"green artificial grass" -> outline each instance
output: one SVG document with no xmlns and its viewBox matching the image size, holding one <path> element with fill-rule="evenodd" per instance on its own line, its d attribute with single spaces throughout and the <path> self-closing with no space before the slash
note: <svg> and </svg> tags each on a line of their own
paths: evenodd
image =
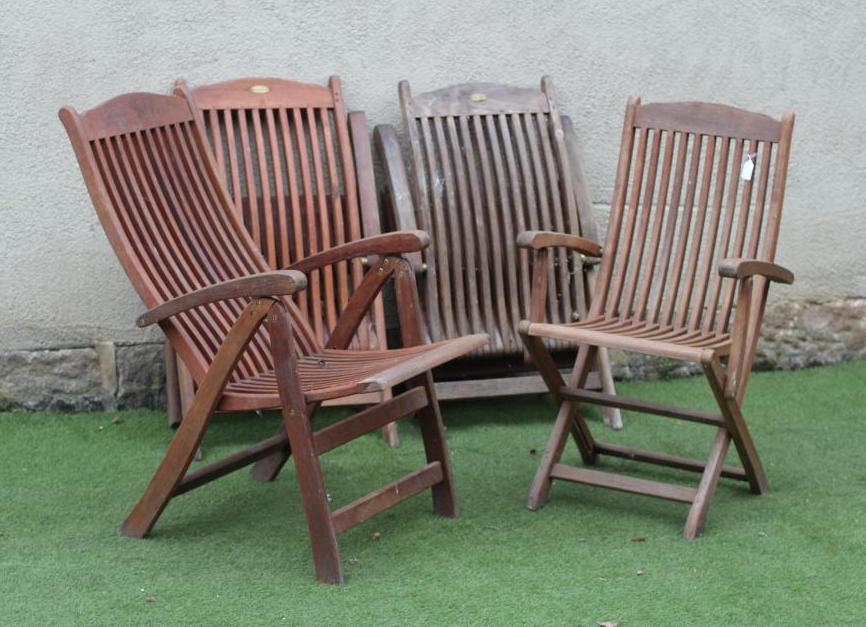
<svg viewBox="0 0 866 627">
<path fill-rule="evenodd" d="M 443 404 L 462 512 L 457 520 L 433 517 L 427 492 L 339 536 L 347 582 L 339 587 L 316 583 L 293 469 L 288 466 L 274 484 L 257 483 L 241 471 L 172 501 L 148 540 L 121 539 L 115 531 L 156 467 L 171 434 L 160 411 L 132 411 L 75 415 L 0 413 L 0 623 L 11 625 L 149 625 L 536 624 L 594 625 L 601 621 L 618 621 L 620 625 L 766 625 L 866 624 L 866 414 L 866 361 L 819 369 L 754 374 L 744 408 L 769 478 L 770 493 L 756 498 L 741 481 L 721 480 L 703 537 L 693 542 L 680 538 L 687 506 L 562 482 L 555 484 L 550 503 L 536 514 L 525 509 L 525 498 L 556 411 L 551 399 L 541 396 Z M 390 451 L 375 433 L 324 456 L 323 467 L 335 507 L 423 464 L 420 434 L 412 421 L 401 421 L 402 448 Z M 615 434 L 600 426 L 597 411 L 589 410 L 598 438 L 704 457 L 714 434 L 712 427 L 626 413 L 626 430 Z M 205 442 L 206 461 L 274 432 L 278 416 L 218 416 Z M 712 409 L 712 402 L 702 377 L 668 381 L 619 384 L 622 393 Z M 696 484 L 698 475 L 605 458 L 604 468 L 637 470 L 640 476 Z M 563 461 L 579 464 L 577 451 L 570 442 Z"/>
</svg>

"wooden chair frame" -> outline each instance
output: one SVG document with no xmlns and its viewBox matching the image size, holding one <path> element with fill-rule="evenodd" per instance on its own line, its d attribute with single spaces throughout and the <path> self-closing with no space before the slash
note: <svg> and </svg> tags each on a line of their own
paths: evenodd
<svg viewBox="0 0 866 627">
<path fill-rule="evenodd" d="M 270 267 L 276 270 L 319 250 L 348 241 L 381 234 L 378 203 L 366 116 L 358 110 L 345 114 L 341 78 L 331 75 L 326 86 L 276 78 L 244 78 L 190 88 L 184 79 L 176 79 L 173 94 L 186 98 L 199 114 L 199 121 L 214 150 L 218 171 L 223 173 L 238 216 L 260 248 Z M 361 282 L 366 258 L 340 263 L 313 274 L 307 288 L 294 297 L 296 304 L 308 312 L 320 342 L 327 342 L 327 331 L 334 326 L 337 314 Z M 194 396 L 194 383 L 182 361 L 177 362 L 170 343 L 166 344 L 169 425 L 176 426 Z M 387 347 L 383 301 L 379 297 L 360 325 L 352 346 L 375 350 Z M 382 401 L 379 394 L 329 400 L 325 405 L 362 405 Z M 391 447 L 400 445 L 395 423 L 383 426 L 383 436 Z M 305 238 L 295 237 L 306 229 Z"/>
<path fill-rule="evenodd" d="M 457 506 L 447 446 L 430 370 L 444 361 L 478 348 L 487 338 L 477 335 L 435 344 L 424 344 L 414 273 L 403 255 L 419 252 L 430 242 L 423 232 L 394 233 L 348 242 L 295 262 L 286 270 L 272 271 L 237 217 L 194 109 L 183 98 L 139 93 L 120 96 L 82 114 L 66 106 L 60 112 L 98 215 L 118 258 L 148 309 L 138 320 L 139 327 L 158 323 L 197 381 L 196 393 L 160 464 L 142 496 L 120 528 L 122 535 L 139 538 L 148 534 L 171 499 L 251 463 L 254 478 L 271 481 L 292 453 L 309 530 L 317 579 L 336 584 L 344 579 L 335 535 L 430 487 L 436 515 L 457 516 Z M 319 456 L 410 413 L 418 417 L 421 427 L 427 464 L 415 471 L 332 512 L 329 506 Z M 323 346 L 290 297 L 307 286 L 307 273 L 364 256 L 375 258 Z M 189 468 L 214 411 L 244 411 L 281 408 L 284 423 L 277 434 L 246 449 L 190 472 Z M 348 350 L 350 341 L 388 280 L 393 281 L 404 348 L 378 351 Z M 313 431 L 311 418 L 322 401 L 359 394 L 379 393 L 405 384 L 405 392 L 327 427 Z"/>
<path fill-rule="evenodd" d="M 526 356 L 515 329 L 520 319 L 557 322 L 585 317 L 596 273 L 594 260 L 561 248 L 551 253 L 556 266 L 546 264 L 547 252 L 540 269 L 526 249 L 514 246 L 514 237 L 525 228 L 568 229 L 595 240 L 597 229 L 577 139 L 570 120 L 560 114 L 549 77 L 543 77 L 539 90 L 487 83 L 467 83 L 413 96 L 407 81 L 400 81 L 399 93 L 404 126 L 410 149 L 411 179 L 407 176 L 396 131 L 389 125 L 376 126 L 373 134 L 385 171 L 392 226 L 398 230 L 422 228 L 434 239 L 430 249 L 410 258 L 422 280 L 422 303 L 433 339 L 452 337 L 468 329 L 482 330 L 492 337 L 491 344 L 458 365 L 462 380 L 436 380 L 440 398 L 470 398 L 546 391 L 543 380 L 535 373 L 516 375 L 508 371 L 520 370 Z M 597 371 L 591 372 L 589 386 L 615 393 L 606 349 L 597 353 Z M 605 423 L 618 429 L 622 424 L 618 408 L 604 408 Z M 481 364 L 497 362 L 499 373 L 482 372 Z M 480 370 L 466 381 L 465 371 Z M 559 349 L 572 350 L 568 343 L 558 343 Z"/>
<path fill-rule="evenodd" d="M 753 494 L 765 493 L 768 482 L 741 408 L 755 352 L 770 282 L 791 283 L 794 275 L 774 262 L 782 209 L 794 116 L 786 113 L 780 120 L 722 105 L 706 103 L 643 104 L 633 98 L 627 106 L 606 246 L 577 237 L 553 233 L 524 233 L 520 240 L 543 256 L 548 248 L 563 246 L 603 260 L 590 314 L 585 322 L 561 325 L 523 321 L 520 327 L 522 339 L 560 408 L 528 497 L 528 508 L 535 511 L 545 503 L 555 478 L 691 504 L 683 535 L 691 539 L 703 532 L 708 508 L 720 476 L 747 482 Z M 695 410 L 585 389 L 588 366 L 601 346 L 701 364 L 720 413 Z M 580 412 L 581 403 L 610 406 L 710 425 L 716 430 L 706 461 L 596 441 Z M 560 459 L 570 433 L 585 465 L 595 465 L 602 454 L 701 473 L 697 489 L 563 464 Z M 542 339 L 555 338 L 580 344 L 575 366 L 566 384 Z M 732 439 L 743 468 L 724 465 Z M 746 158 L 755 169 L 754 175 L 739 175 Z M 684 181 L 685 199 L 680 212 Z"/>
</svg>

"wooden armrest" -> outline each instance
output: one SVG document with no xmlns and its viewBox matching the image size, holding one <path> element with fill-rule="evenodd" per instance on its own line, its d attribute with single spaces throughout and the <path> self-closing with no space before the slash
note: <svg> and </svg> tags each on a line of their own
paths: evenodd
<svg viewBox="0 0 866 627">
<path fill-rule="evenodd" d="M 602 256 L 602 247 L 598 244 L 580 237 L 568 234 L 546 231 L 524 231 L 517 236 L 517 244 L 518 248 L 527 248 L 536 250 L 551 247 L 565 247 L 589 257 L 598 258 Z"/>
<path fill-rule="evenodd" d="M 792 284 L 794 280 L 794 276 L 792 272 L 785 268 L 777 264 L 771 262 L 752 259 L 734 258 L 728 258 L 723 260 L 719 263 L 718 272 L 723 277 L 731 278 L 739 280 L 756 275 L 764 276 L 770 281 L 787 284 Z"/>
<path fill-rule="evenodd" d="M 401 231 L 364 238 L 333 247 L 300 260 L 289 266 L 289 270 L 295 270 L 306 273 L 338 262 L 360 257 L 376 255 L 381 256 L 418 252 L 429 246 L 430 240 L 425 231 L 415 230 L 413 231 Z"/>
<path fill-rule="evenodd" d="M 288 295 L 305 288 L 307 284 L 307 277 L 300 272 L 292 270 L 266 272 L 233 279 L 211 285 L 188 293 L 161 304 L 142 314 L 136 321 L 138 327 L 145 327 L 193 308 L 223 300 L 238 298 L 251 298 Z"/>
</svg>

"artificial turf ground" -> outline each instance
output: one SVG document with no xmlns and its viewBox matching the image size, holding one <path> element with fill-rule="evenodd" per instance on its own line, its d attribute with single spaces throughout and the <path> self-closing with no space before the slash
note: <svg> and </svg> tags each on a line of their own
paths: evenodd
<svg viewBox="0 0 866 627">
<path fill-rule="evenodd" d="M 419 624 L 482 625 L 540 624 L 594 625 L 601 621 L 618 621 L 620 625 L 866 625 L 866 361 L 818 369 L 754 374 L 744 408 L 770 481 L 770 493 L 756 498 L 743 483 L 722 479 L 711 510 L 705 535 L 695 542 L 681 539 L 685 505 L 559 482 L 548 505 L 536 514 L 524 509 L 525 497 L 556 411 L 551 400 L 540 396 L 443 404 L 461 505 L 460 519 L 433 518 L 427 492 L 339 536 L 347 583 L 339 587 L 316 584 L 293 470 L 288 466 L 274 484 L 255 483 L 243 470 L 171 502 L 149 540 L 120 539 L 115 530 L 151 475 L 171 434 L 160 411 L 131 411 L 72 415 L 0 413 L 0 623 L 11 625 L 86 625 Z M 402 448 L 390 451 L 376 434 L 326 455 L 322 464 L 335 507 L 422 464 L 420 435 L 411 420 L 401 422 Z M 624 432 L 596 431 L 599 438 L 695 456 L 704 456 L 714 432 L 710 427 L 627 413 Z M 205 442 L 207 460 L 275 431 L 278 416 L 218 416 Z M 619 384 L 622 393 L 712 409 L 703 378 Z M 639 468 L 640 476 L 696 483 L 697 475 L 605 458 L 605 468 Z M 570 443 L 563 460 L 579 464 L 578 453 Z"/>
</svg>

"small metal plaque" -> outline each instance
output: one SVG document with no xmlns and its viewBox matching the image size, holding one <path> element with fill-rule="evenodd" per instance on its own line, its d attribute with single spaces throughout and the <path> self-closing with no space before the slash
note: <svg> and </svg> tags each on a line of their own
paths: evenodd
<svg viewBox="0 0 866 627">
<path fill-rule="evenodd" d="M 265 94 L 270 92 L 270 88 L 266 85 L 257 84 L 259 85 L 254 85 L 250 87 L 250 92 L 257 94 Z"/>
<path fill-rule="evenodd" d="M 482 102 L 487 100 L 487 98 L 486 94 L 482 93 L 474 93 L 470 95 L 470 100 L 473 102 Z"/>
</svg>

